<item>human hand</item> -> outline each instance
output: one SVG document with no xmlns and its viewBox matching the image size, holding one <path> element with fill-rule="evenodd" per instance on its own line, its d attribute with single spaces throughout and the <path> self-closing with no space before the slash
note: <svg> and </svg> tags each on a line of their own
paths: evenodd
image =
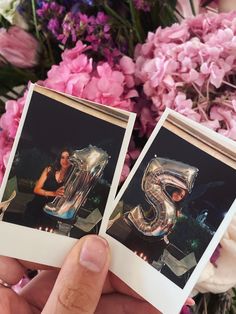
<svg viewBox="0 0 236 314">
<path fill-rule="evenodd" d="M 54 196 L 63 196 L 64 194 L 64 187 L 62 187 L 58 188 L 54 193 Z"/>
<path fill-rule="evenodd" d="M 15 313 L 22 314 L 34 314 L 38 313 L 49 314 L 88 314 L 92 313 L 101 314 L 116 313 L 114 314 L 142 313 L 159 314 L 157 310 L 145 301 L 114 275 L 108 272 L 109 261 L 110 259 L 108 246 L 105 240 L 99 237 L 92 235 L 80 239 L 67 257 L 60 271 L 56 269 L 46 270 L 42 271 L 24 287 L 19 295 L 10 289 L 0 286 L 0 313 L 9 314 Z M 36 269 L 49 268 L 42 265 L 39 265 L 6 257 L 0 257 L 0 278 L 4 281 L 12 285 L 17 283 L 22 277 L 27 268 Z"/>
</svg>

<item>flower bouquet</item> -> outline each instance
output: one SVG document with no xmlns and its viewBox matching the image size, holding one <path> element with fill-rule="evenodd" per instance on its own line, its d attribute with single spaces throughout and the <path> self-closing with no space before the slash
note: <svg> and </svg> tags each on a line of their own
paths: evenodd
<svg viewBox="0 0 236 314">
<path fill-rule="evenodd" d="M 137 120 L 133 137 L 123 170 L 122 181 L 126 177 L 139 153 L 165 108 L 168 107 L 236 141 L 236 13 L 231 10 L 235 1 L 200 1 L 186 0 L 172 1 L 150 0 L 124 0 L 120 1 L 98 0 L 60 0 L 54 1 L 30 0 L 8 0 L 0 5 L 0 102 L 2 115 L 0 119 L 0 181 L 2 179 L 24 105 L 28 81 L 72 95 L 137 113 Z M 195 291 L 220 293 L 234 286 L 236 282 L 233 268 L 236 251 L 235 227 L 236 223 L 235 218 L 201 277 Z M 206 303 L 198 297 L 196 313 L 206 310 Z M 231 11 L 225 13 L 219 11 Z"/>
</svg>

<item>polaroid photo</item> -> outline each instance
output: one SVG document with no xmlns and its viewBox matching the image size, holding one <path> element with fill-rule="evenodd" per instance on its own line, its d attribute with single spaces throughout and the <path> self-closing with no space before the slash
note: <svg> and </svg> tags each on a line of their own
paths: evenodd
<svg viewBox="0 0 236 314">
<path fill-rule="evenodd" d="M 236 191 L 235 187 L 236 177 L 236 143 L 193 121 L 171 110 L 167 109 L 158 123 L 130 174 L 117 196 L 114 203 L 108 206 L 103 218 L 100 234 L 109 241 L 112 252 L 112 259 L 111 270 L 139 294 L 165 314 L 177 314 L 191 292 L 202 270 L 207 263 L 236 211 Z"/>
<path fill-rule="evenodd" d="M 0 195 L 1 202 L 0 217 L 0 236 L 2 240 L 0 244 L 0 254 L 54 266 L 60 266 L 65 256 L 77 239 L 89 233 L 98 233 L 106 204 L 114 200 L 118 185 L 135 118 L 135 114 L 72 97 L 32 84 L 30 88 L 1 188 Z"/>
</svg>

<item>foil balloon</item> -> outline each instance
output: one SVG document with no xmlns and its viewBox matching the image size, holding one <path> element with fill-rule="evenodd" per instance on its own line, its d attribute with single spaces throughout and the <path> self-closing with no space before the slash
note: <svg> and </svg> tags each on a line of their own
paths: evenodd
<svg viewBox="0 0 236 314">
<path fill-rule="evenodd" d="M 140 204 L 130 211 L 127 218 L 135 227 L 141 233 L 146 236 L 151 236 L 162 237 L 168 234 L 173 228 L 176 222 L 177 216 L 176 202 L 172 199 L 172 195 L 168 194 L 168 188 L 172 188 L 181 191 L 186 195 L 186 192 L 191 193 L 198 170 L 197 168 L 181 162 L 164 158 L 153 158 L 146 167 L 142 180 L 142 190 L 144 191 L 146 199 L 150 206 L 145 210 Z"/>
<path fill-rule="evenodd" d="M 89 192 L 94 186 L 103 173 L 104 169 L 108 162 L 109 157 L 107 153 L 103 150 L 95 146 L 89 145 L 88 147 L 81 150 L 75 150 L 71 155 L 69 159 L 72 166 L 70 171 L 65 181 L 64 188 L 64 195 L 55 197 L 52 203 L 47 203 L 44 207 L 44 211 L 48 214 L 59 217 L 62 219 L 73 219 L 76 215 L 79 209 L 84 202 Z"/>
</svg>

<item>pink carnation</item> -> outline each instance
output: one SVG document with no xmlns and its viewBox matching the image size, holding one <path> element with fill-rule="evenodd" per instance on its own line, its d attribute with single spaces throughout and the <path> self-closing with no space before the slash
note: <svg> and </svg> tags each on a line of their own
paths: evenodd
<svg viewBox="0 0 236 314">
<path fill-rule="evenodd" d="M 38 43 L 34 37 L 22 29 L 16 26 L 12 26 L 7 30 L 3 28 L 0 29 L 0 61 L 2 58 L 2 62 L 5 62 L 5 60 L 15 66 L 21 68 L 27 68 L 32 67 L 37 64 L 37 59 Z"/>
</svg>

